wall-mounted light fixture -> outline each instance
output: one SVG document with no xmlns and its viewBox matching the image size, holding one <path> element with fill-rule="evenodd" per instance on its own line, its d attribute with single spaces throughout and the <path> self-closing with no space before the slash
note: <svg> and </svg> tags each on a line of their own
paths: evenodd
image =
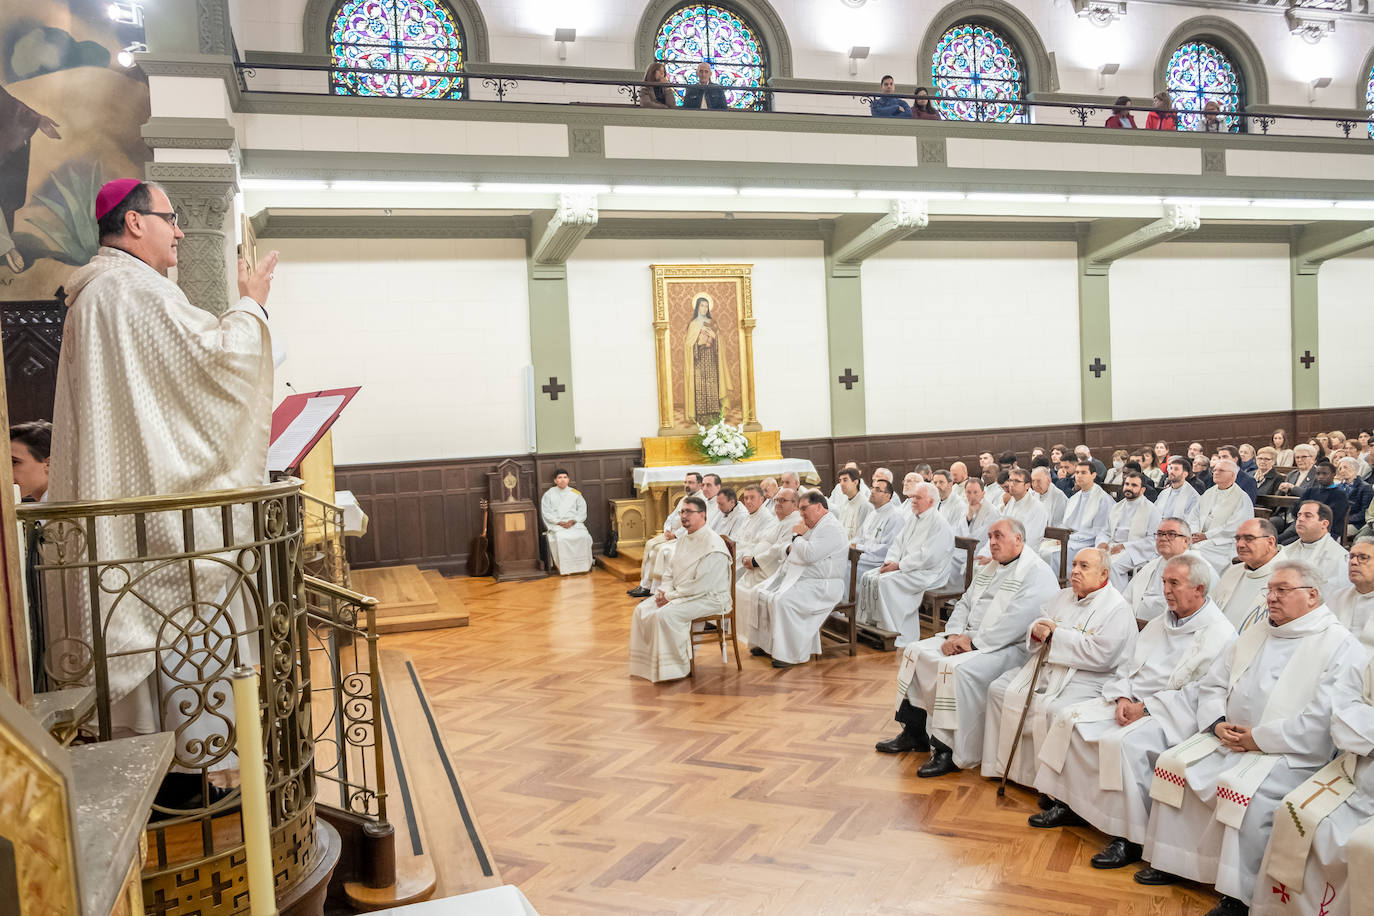
<svg viewBox="0 0 1374 916">
<path fill-rule="evenodd" d="M 558 46 L 558 58 L 565 61 L 567 57 L 567 44 L 575 42 L 576 38 L 576 28 L 556 28 L 554 39 Z"/>
<path fill-rule="evenodd" d="M 859 61 L 865 59 L 869 56 L 870 50 L 870 46 L 852 46 L 849 51 L 848 56 L 850 76 L 857 75 L 858 71 Z"/>
<path fill-rule="evenodd" d="M 1120 70 L 1120 63 L 1111 62 L 1113 63 L 1103 63 L 1097 69 L 1097 90 L 1104 90 L 1107 76 L 1114 76 Z"/>
</svg>

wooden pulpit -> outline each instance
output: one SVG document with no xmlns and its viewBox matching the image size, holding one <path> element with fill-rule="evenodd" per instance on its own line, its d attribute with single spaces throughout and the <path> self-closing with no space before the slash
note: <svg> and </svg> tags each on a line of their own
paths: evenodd
<svg viewBox="0 0 1374 916">
<path fill-rule="evenodd" d="M 490 519 L 489 532 L 493 556 L 493 576 L 498 582 L 542 578 L 547 575 L 540 565 L 539 538 L 540 534 L 537 508 L 531 496 L 534 490 L 532 472 L 522 469 L 517 461 L 509 459 L 500 464 L 494 472 L 487 474 Z"/>
</svg>

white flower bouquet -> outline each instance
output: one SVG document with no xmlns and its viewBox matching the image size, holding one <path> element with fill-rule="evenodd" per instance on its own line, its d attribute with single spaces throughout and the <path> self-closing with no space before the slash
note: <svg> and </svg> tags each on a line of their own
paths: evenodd
<svg viewBox="0 0 1374 916">
<path fill-rule="evenodd" d="M 706 427 L 698 425 L 698 433 L 692 438 L 691 443 L 705 461 L 712 463 L 742 461 L 754 456 L 756 451 L 743 431 L 743 425 L 733 426 L 727 424 L 721 415 L 713 425 Z"/>
</svg>

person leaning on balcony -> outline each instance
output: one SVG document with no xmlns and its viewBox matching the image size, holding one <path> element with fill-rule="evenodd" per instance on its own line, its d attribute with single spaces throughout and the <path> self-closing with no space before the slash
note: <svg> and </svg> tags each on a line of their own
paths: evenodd
<svg viewBox="0 0 1374 916">
<path fill-rule="evenodd" d="M 696 73 L 698 81 L 696 85 L 689 86 L 686 90 L 682 108 L 697 109 L 701 107 L 704 97 L 706 108 L 714 110 L 724 110 L 728 107 L 724 89 L 712 82 L 712 69 L 709 63 L 702 61 L 697 64 Z"/>
<path fill-rule="evenodd" d="M 926 87 L 917 87 L 915 94 L 915 104 L 912 110 L 912 118 L 919 119 L 941 120 L 942 116 L 939 110 L 930 100 L 928 91 Z"/>
<path fill-rule="evenodd" d="M 1209 100 L 1205 103 L 1203 111 L 1202 130 L 1205 132 L 1224 132 L 1224 126 L 1219 117 L 1220 110 L 1220 106 L 1218 102 L 1214 100 Z"/>
<path fill-rule="evenodd" d="M 1106 121 L 1104 126 L 1108 128 L 1138 128 L 1130 109 L 1130 97 L 1122 96 L 1117 98 L 1112 110 L 1112 114 Z"/>
<path fill-rule="evenodd" d="M 912 117 L 911 106 L 902 98 L 894 94 L 895 90 L 894 78 L 890 75 L 884 75 L 880 82 L 881 93 L 870 102 L 870 116 L 891 118 L 896 117 Z"/>
<path fill-rule="evenodd" d="M 1146 130 L 1165 130 L 1176 131 L 1178 127 L 1177 115 L 1170 94 L 1166 91 L 1161 91 L 1153 96 L 1153 109 L 1148 113 L 1146 121 Z"/>
<path fill-rule="evenodd" d="M 637 103 L 639 107 L 661 109 L 677 107 L 676 100 L 672 89 L 665 86 L 668 81 L 665 65 L 660 61 L 654 61 L 646 68 L 643 83 L 638 92 Z"/>
</svg>

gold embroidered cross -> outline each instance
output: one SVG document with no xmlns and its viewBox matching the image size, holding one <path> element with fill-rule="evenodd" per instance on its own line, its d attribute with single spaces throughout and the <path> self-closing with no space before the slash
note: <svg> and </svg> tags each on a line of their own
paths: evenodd
<svg viewBox="0 0 1374 916">
<path fill-rule="evenodd" d="M 1306 808 L 1308 804 L 1326 792 L 1332 792 L 1334 795 L 1339 793 L 1332 787 L 1343 779 L 1342 775 L 1332 778 L 1327 784 L 1316 780 L 1316 784 L 1321 787 L 1304 802 L 1300 806 L 1300 808 Z"/>
<path fill-rule="evenodd" d="M 949 678 L 952 674 L 952 669 L 945 668 L 939 672 L 939 676 L 942 682 L 947 682 Z"/>
</svg>

